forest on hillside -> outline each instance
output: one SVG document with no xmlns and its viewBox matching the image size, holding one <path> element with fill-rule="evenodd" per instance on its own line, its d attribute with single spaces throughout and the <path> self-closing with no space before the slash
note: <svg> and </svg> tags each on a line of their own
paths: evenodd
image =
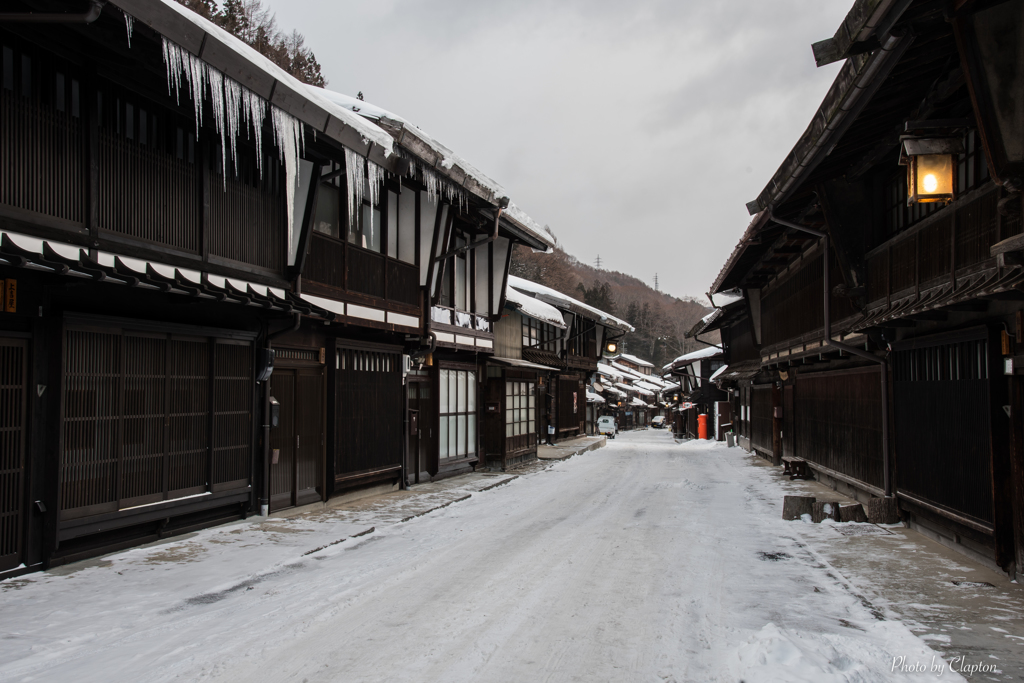
<svg viewBox="0 0 1024 683">
<path fill-rule="evenodd" d="M 685 337 L 685 333 L 713 309 L 692 297 L 679 298 L 657 290 L 632 275 L 597 268 L 583 263 L 556 244 L 552 253 L 545 254 L 517 245 L 512 256 L 511 274 L 542 284 L 614 315 L 630 323 L 636 329 L 623 339 L 623 351 L 654 363 L 658 368 L 682 354 L 706 347 L 703 343 Z M 719 337 L 715 334 L 700 337 L 717 343 Z"/>
</svg>

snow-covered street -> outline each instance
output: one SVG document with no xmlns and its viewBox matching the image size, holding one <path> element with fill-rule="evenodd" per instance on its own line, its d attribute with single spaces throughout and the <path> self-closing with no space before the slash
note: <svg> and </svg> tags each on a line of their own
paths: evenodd
<svg viewBox="0 0 1024 683">
<path fill-rule="evenodd" d="M 164 681 L 168 680 L 283 681 L 736 681 L 795 680 L 818 681 L 958 680 L 958 674 L 893 670 L 894 660 L 931 667 L 942 661 L 909 627 L 870 601 L 803 536 L 829 532 L 827 527 L 780 520 L 783 488 L 769 468 L 754 466 L 744 451 L 709 442 L 675 443 L 669 433 L 654 430 L 622 434 L 606 447 L 536 471 L 409 521 L 375 525 L 374 532 L 348 539 L 358 525 L 338 511 L 304 517 L 234 524 L 89 563 L 0 583 L 0 680 Z M 228 558 L 248 557 L 244 575 Z"/>
</svg>

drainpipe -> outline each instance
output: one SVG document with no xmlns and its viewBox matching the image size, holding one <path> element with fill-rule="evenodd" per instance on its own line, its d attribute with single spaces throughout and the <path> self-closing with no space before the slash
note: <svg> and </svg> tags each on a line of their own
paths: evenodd
<svg viewBox="0 0 1024 683">
<path fill-rule="evenodd" d="M 268 378 L 263 384 L 263 478 L 262 493 L 260 501 L 260 515 L 265 518 L 269 515 L 270 485 L 270 382 Z M 265 347 L 271 350 L 271 341 L 283 334 L 296 331 L 301 323 L 301 313 L 295 312 L 293 325 L 272 333 L 266 334 Z"/>
<path fill-rule="evenodd" d="M 881 425 L 882 436 L 883 482 L 884 493 L 887 498 L 893 496 L 890 472 L 888 405 L 888 364 L 886 359 L 864 350 L 832 339 L 831 334 L 830 311 L 829 238 L 827 233 L 779 218 L 770 212 L 769 216 L 771 220 L 780 225 L 818 237 L 823 245 L 823 299 L 824 333 L 823 344 L 876 363 L 880 366 L 882 420 Z"/>
<path fill-rule="evenodd" d="M 77 14 L 69 13 L 0 13 L 0 23 L 56 23 L 79 24 L 89 24 L 95 21 L 100 15 L 107 0 L 89 0 L 90 7 L 86 12 Z"/>
</svg>

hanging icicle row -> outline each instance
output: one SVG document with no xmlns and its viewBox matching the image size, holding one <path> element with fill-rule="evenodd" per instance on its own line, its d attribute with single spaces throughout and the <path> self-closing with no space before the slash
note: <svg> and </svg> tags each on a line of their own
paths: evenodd
<svg viewBox="0 0 1024 683">
<path fill-rule="evenodd" d="M 226 186 L 229 159 L 237 165 L 237 138 L 242 127 L 247 135 L 251 125 L 257 150 L 257 165 L 261 179 L 263 175 L 262 129 L 267 116 L 267 102 L 253 92 L 164 37 L 162 51 L 167 73 L 168 95 L 172 90 L 179 105 L 183 75 L 194 105 L 197 138 L 201 129 L 204 99 L 208 90 L 216 129 L 220 136 L 224 186 Z M 271 106 L 271 122 L 280 159 L 285 168 L 289 243 L 292 235 L 295 194 L 298 183 L 298 168 L 304 145 L 304 127 L 298 119 L 278 108 Z"/>
<path fill-rule="evenodd" d="M 362 205 L 365 178 L 364 160 L 361 156 L 345 147 L 345 160 L 347 180 L 347 194 L 350 225 L 357 225 L 359 213 Z"/>
</svg>

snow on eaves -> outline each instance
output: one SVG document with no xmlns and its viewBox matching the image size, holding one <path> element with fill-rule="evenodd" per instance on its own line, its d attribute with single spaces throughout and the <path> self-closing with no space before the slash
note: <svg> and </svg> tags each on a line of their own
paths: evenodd
<svg viewBox="0 0 1024 683">
<path fill-rule="evenodd" d="M 565 329 L 566 325 L 560 312 L 554 307 L 540 300 L 527 295 L 508 285 L 505 290 L 507 303 L 519 309 L 522 314 L 535 319 L 552 325 L 560 329 Z"/>
<path fill-rule="evenodd" d="M 725 291 L 713 295 L 713 305 L 718 308 L 722 308 L 744 300 L 743 292 L 739 288 L 731 290 Z M 709 300 L 712 298 L 710 295 Z"/>
<path fill-rule="evenodd" d="M 714 381 L 728 369 L 729 365 L 723 365 L 717 370 L 709 377 L 709 381 Z"/>
<path fill-rule="evenodd" d="M 684 364 L 701 359 L 708 358 L 723 354 L 722 349 L 713 346 L 709 346 L 700 350 L 684 354 L 665 366 L 666 371 L 676 365 L 680 364 Z"/>
<path fill-rule="evenodd" d="M 621 372 L 604 363 L 597 363 L 597 371 L 602 374 L 611 377 L 620 379 L 625 377 L 624 373 Z"/>
<path fill-rule="evenodd" d="M 574 306 L 593 314 L 598 321 L 608 326 L 613 326 L 625 331 L 634 331 L 633 327 L 628 323 L 605 312 L 590 306 L 548 287 L 513 275 L 508 275 L 508 284 L 523 292 L 529 293 L 542 298 L 553 305 Z"/>
<path fill-rule="evenodd" d="M 493 194 L 494 201 L 503 196 L 509 196 L 507 191 L 498 183 L 438 141 L 432 136 L 406 119 L 385 109 L 354 97 L 314 86 L 306 85 L 307 90 L 332 102 L 355 116 L 385 123 L 395 127 L 400 127 L 403 135 L 409 135 L 414 137 L 436 154 L 439 160 L 438 165 L 446 171 L 453 167 L 457 167 L 480 186 Z M 514 202 L 510 202 L 509 207 L 503 211 L 503 215 L 531 233 L 550 248 L 554 247 L 554 240 L 549 231 L 539 225 Z"/>
<path fill-rule="evenodd" d="M 183 6 L 174 0 L 157 0 L 160 4 L 178 14 L 182 19 L 215 38 L 251 67 L 286 85 L 300 97 L 304 96 L 311 102 L 359 133 L 365 141 L 377 144 L 383 148 L 385 157 L 390 156 L 394 150 L 394 139 L 387 131 L 316 92 L 311 92 L 305 85 L 264 56 L 224 29 Z M 120 4 L 115 0 L 113 4 Z"/>
<path fill-rule="evenodd" d="M 643 367 L 653 367 L 655 366 L 651 363 L 638 357 L 629 354 L 623 353 L 616 357 L 621 358 Z"/>
</svg>

